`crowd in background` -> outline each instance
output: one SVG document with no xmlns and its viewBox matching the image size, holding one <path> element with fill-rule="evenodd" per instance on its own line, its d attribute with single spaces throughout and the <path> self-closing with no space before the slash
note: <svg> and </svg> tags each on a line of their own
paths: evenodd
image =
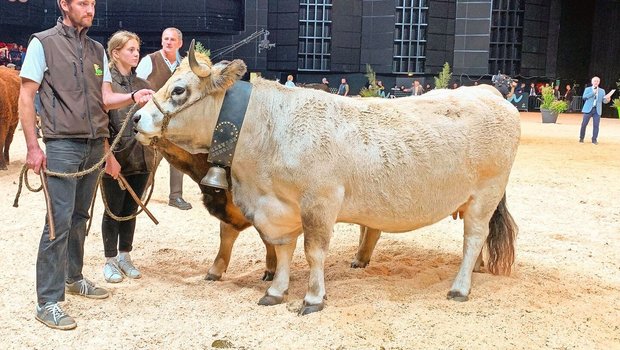
<svg viewBox="0 0 620 350">
<path fill-rule="evenodd" d="M 26 53 L 26 48 L 16 43 L 7 43 L 0 41 L 0 65 L 9 67 L 17 69 L 21 69 L 22 62 L 24 61 Z"/>
</svg>

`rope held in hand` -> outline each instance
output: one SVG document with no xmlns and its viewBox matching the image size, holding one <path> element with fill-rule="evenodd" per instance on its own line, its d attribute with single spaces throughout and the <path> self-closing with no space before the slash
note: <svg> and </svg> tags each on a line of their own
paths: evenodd
<svg viewBox="0 0 620 350">
<path fill-rule="evenodd" d="M 23 184 L 24 182 L 27 188 L 32 192 L 44 191 L 46 200 L 47 214 L 49 230 L 49 236 L 50 240 L 55 240 L 55 234 L 51 203 L 51 199 L 47 187 L 46 176 L 51 176 L 69 178 L 77 178 L 91 173 L 99 169 L 110 155 L 121 140 L 121 136 L 129 123 L 130 118 L 137 110 L 140 105 L 134 104 L 134 106 L 129 110 L 121 127 L 117 135 L 107 151 L 97 163 L 87 169 L 73 173 L 61 173 L 52 171 L 45 169 L 41 171 L 40 176 L 42 184 L 37 188 L 33 188 L 29 183 L 27 173 L 30 170 L 26 164 L 23 166 L 19 176 L 18 190 L 12 207 L 18 207 Z M 118 221 L 126 221 L 134 218 L 143 211 L 143 208 L 135 214 L 127 217 L 120 217 L 116 216 L 110 211 L 104 196 L 105 209 L 109 216 Z M 88 235 L 92 222 L 94 204 L 96 197 L 96 189 L 90 203 L 90 217 L 86 233 Z M 154 180 L 150 182 L 151 188 L 147 199 L 144 205 L 144 209 L 150 199 L 154 186 Z M 106 170 L 101 170 L 96 184 L 99 184 L 103 175 Z M 154 173 L 156 169 L 153 169 L 150 176 L 154 179 Z"/>
</svg>

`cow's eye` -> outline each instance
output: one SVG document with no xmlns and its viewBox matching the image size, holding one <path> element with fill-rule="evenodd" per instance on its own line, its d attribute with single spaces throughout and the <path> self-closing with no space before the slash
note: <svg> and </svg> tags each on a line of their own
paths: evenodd
<svg viewBox="0 0 620 350">
<path fill-rule="evenodd" d="M 185 88 L 181 87 L 175 87 L 172 92 L 172 95 L 180 95 L 184 93 L 185 92 Z"/>
</svg>

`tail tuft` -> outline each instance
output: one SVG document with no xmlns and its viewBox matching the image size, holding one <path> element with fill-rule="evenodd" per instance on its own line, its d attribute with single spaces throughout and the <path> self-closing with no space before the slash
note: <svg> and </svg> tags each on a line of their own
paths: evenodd
<svg viewBox="0 0 620 350">
<path fill-rule="evenodd" d="M 493 215 L 489 223 L 489 234 L 486 242 L 489 253 L 488 269 L 493 274 L 510 275 L 515 259 L 515 248 L 516 238 L 518 231 L 518 227 L 506 206 L 506 197 L 505 193 Z"/>
</svg>

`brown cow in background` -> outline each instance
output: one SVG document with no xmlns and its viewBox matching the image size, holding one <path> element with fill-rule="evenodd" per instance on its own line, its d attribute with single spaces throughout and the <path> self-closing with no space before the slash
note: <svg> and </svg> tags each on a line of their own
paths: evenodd
<svg viewBox="0 0 620 350">
<path fill-rule="evenodd" d="M 18 121 L 18 101 L 20 86 L 20 79 L 16 70 L 11 69 L 4 67 L 0 67 L 0 170 L 7 170 L 7 165 L 9 162 L 9 150 Z"/>
</svg>

